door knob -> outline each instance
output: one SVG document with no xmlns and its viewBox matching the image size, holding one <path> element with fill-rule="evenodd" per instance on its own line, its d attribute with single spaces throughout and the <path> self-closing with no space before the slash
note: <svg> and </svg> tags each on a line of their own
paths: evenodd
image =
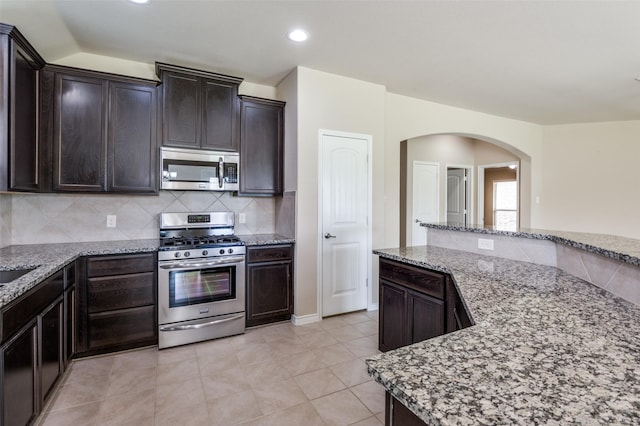
<svg viewBox="0 0 640 426">
<path fill-rule="evenodd" d="M 324 236 L 325 239 L 336 238 L 336 236 L 332 235 L 329 233 L 325 233 Z"/>
</svg>

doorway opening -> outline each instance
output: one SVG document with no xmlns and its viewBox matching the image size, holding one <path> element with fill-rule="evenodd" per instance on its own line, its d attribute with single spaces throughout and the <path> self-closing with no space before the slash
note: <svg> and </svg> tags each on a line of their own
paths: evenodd
<svg viewBox="0 0 640 426">
<path fill-rule="evenodd" d="M 454 223 L 466 226 L 469 224 L 469 217 L 472 217 L 471 209 L 472 207 L 472 192 L 471 190 L 473 186 L 471 180 L 472 176 L 473 166 L 455 166 L 447 165 L 446 200 L 447 211 L 446 219 L 449 224 Z"/>
<path fill-rule="evenodd" d="M 509 162 L 478 166 L 478 224 L 502 230 L 517 230 L 520 225 L 520 168 L 518 162 Z"/>
</svg>

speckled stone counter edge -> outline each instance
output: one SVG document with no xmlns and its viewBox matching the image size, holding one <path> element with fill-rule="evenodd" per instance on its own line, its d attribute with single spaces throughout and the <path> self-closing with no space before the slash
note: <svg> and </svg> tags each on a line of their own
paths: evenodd
<svg viewBox="0 0 640 426">
<path fill-rule="evenodd" d="M 96 242 L 45 244 L 11 246 L 0 249 L 0 271 L 35 268 L 21 277 L 6 284 L 0 285 L 0 308 L 10 303 L 61 269 L 83 256 L 153 252 L 158 250 L 159 242 L 156 238 L 147 240 L 127 240 Z M 281 236 L 276 234 L 257 234 L 253 235 L 238 235 L 246 246 L 289 244 L 295 243 L 295 239 Z"/>
<path fill-rule="evenodd" d="M 525 229 L 523 228 L 517 231 L 511 231 L 499 230 L 488 227 L 456 224 L 428 223 L 421 223 L 420 226 L 434 229 L 464 232 L 469 232 L 490 235 L 497 235 L 550 241 L 589 252 L 620 261 L 636 266 L 640 266 L 640 257 L 636 255 L 625 253 L 622 250 L 593 245 L 579 240 L 582 239 L 605 238 L 608 240 L 607 245 L 613 245 L 619 242 L 620 248 L 630 244 L 637 245 L 636 252 L 640 253 L 640 240 L 603 234 L 572 233 L 566 232 L 546 230 Z"/>
</svg>

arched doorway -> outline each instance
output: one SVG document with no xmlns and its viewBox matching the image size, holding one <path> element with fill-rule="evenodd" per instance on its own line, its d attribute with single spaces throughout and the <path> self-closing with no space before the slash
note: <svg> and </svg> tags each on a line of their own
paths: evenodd
<svg viewBox="0 0 640 426">
<path fill-rule="evenodd" d="M 517 176 L 517 224 L 522 227 L 530 227 L 531 161 L 529 156 L 511 145 L 486 136 L 454 133 L 417 136 L 401 142 L 400 153 L 400 246 L 414 245 L 416 223 L 414 203 L 416 185 L 414 183 L 414 165 L 421 162 L 438 165 L 439 176 L 436 190 L 438 203 L 438 222 L 446 222 L 448 217 L 458 217 L 448 213 L 456 203 L 451 203 L 454 192 L 447 188 L 447 181 L 452 182 L 451 171 L 462 171 L 469 188 L 465 191 L 464 208 L 466 215 L 465 220 L 468 225 L 482 224 L 489 204 L 495 210 L 494 201 L 488 202 L 487 197 L 485 173 L 491 172 L 495 168 L 512 166 Z M 429 185 L 421 182 L 419 191 L 428 191 Z M 514 214 L 513 212 L 501 212 L 500 220 L 504 215 Z"/>
</svg>

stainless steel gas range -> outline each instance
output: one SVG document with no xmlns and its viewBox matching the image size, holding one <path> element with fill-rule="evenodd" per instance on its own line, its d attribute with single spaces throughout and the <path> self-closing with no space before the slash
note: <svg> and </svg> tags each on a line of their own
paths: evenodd
<svg viewBox="0 0 640 426">
<path fill-rule="evenodd" d="M 161 213 L 160 218 L 160 246 L 158 256 L 158 307 L 159 349 L 243 333 L 245 329 L 245 248 L 241 240 L 234 235 L 234 214 L 230 212 L 203 212 L 199 213 Z"/>
</svg>

